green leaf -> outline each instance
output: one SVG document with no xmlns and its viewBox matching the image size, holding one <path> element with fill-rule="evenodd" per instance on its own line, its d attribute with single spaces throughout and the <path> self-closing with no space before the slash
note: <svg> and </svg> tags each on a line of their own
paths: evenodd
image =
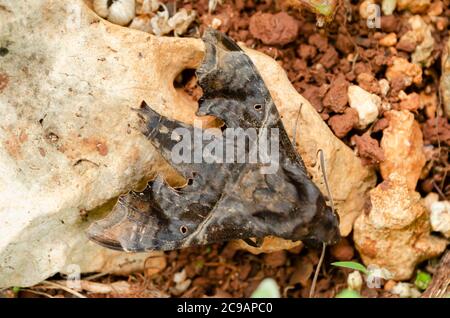
<svg viewBox="0 0 450 318">
<path fill-rule="evenodd" d="M 358 291 L 353 290 L 349 289 L 344 289 L 335 296 L 335 298 L 361 298 L 361 296 Z"/>
<path fill-rule="evenodd" d="M 19 287 L 13 287 L 12 290 L 15 294 L 19 293 L 21 290 L 21 288 Z"/>
<path fill-rule="evenodd" d="M 252 293 L 251 298 L 280 298 L 280 294 L 279 287 L 274 279 L 270 278 L 265 278 L 260 284 L 254 292 Z"/>
<path fill-rule="evenodd" d="M 368 274 L 368 271 L 365 266 L 359 263 L 355 262 L 347 261 L 343 261 L 345 262 L 335 262 L 331 264 L 331 265 L 339 267 L 347 268 L 360 271 L 365 274 Z"/>
<path fill-rule="evenodd" d="M 426 290 L 428 287 L 432 279 L 431 275 L 425 272 L 419 271 L 418 272 L 415 281 L 415 286 L 420 290 Z"/>
</svg>

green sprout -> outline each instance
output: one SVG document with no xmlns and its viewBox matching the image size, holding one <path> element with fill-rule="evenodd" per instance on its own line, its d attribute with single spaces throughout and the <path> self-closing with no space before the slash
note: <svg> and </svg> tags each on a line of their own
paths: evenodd
<svg viewBox="0 0 450 318">
<path fill-rule="evenodd" d="M 415 286 L 420 290 L 426 290 L 428 287 L 432 279 L 431 275 L 425 272 L 419 270 L 417 273 L 415 281 Z"/>
<path fill-rule="evenodd" d="M 279 287 L 275 280 L 271 278 L 265 278 L 259 285 L 253 293 L 252 292 L 251 298 L 280 298 L 280 294 Z"/>
<path fill-rule="evenodd" d="M 335 262 L 331 264 L 331 265 L 339 267 L 353 269 L 353 270 L 357 270 L 367 275 L 368 275 L 368 271 L 366 267 L 358 262 L 345 261 L 343 262 Z"/>
<path fill-rule="evenodd" d="M 13 287 L 12 289 L 13 293 L 17 294 L 21 291 L 21 287 Z"/>
<path fill-rule="evenodd" d="M 357 291 L 350 289 L 345 289 L 341 291 L 334 297 L 337 298 L 361 298 L 361 296 L 358 291 Z"/>
</svg>

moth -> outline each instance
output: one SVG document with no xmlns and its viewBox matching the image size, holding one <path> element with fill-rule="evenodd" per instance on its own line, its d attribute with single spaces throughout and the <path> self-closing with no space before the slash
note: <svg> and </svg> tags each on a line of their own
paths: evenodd
<svg viewBox="0 0 450 318">
<path fill-rule="evenodd" d="M 274 236 L 295 241 L 332 244 L 339 240 L 338 218 L 327 205 L 323 195 L 308 176 L 302 159 L 296 151 L 285 130 L 276 107 L 268 90 L 258 71 L 250 59 L 235 42 L 220 32 L 210 29 L 202 36 L 206 47 L 205 59 L 195 73 L 204 94 L 199 103 L 198 115 L 212 115 L 222 120 L 226 128 L 208 136 L 209 142 L 196 138 L 201 129 L 160 115 L 144 102 L 138 112 L 145 121 L 144 134 L 167 161 L 188 180 L 187 185 L 181 188 L 172 188 L 160 177 L 149 183 L 143 192 L 131 192 L 120 197 L 118 202 L 107 217 L 92 224 L 88 229 L 90 239 L 108 248 L 133 252 L 153 250 L 170 250 L 231 240 L 242 239 L 256 246 L 267 236 Z M 220 159 L 217 153 L 239 153 L 248 159 L 256 154 L 264 143 L 271 145 L 259 161 L 239 160 L 203 160 L 182 161 L 173 150 L 183 142 L 187 143 L 182 156 L 194 158 L 196 153 L 204 154 L 212 139 L 216 150 L 209 152 L 209 159 Z M 251 131 L 256 133 L 246 135 L 246 144 L 233 144 L 227 134 L 230 128 L 241 133 L 233 135 L 238 138 L 242 132 Z"/>
</svg>

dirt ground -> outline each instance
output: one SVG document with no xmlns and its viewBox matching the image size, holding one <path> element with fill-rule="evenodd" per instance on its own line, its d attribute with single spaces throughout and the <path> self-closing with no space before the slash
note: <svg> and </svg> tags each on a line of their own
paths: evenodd
<svg viewBox="0 0 450 318">
<path fill-rule="evenodd" d="M 174 2 L 170 0 L 165 2 L 171 10 L 182 7 L 197 10 L 198 17 L 185 36 L 198 36 L 216 17 L 222 22 L 218 29 L 233 38 L 276 59 L 285 70 L 297 91 L 310 101 L 337 136 L 351 148 L 356 149 L 364 164 L 372 165 L 377 169 L 384 156 L 379 144 L 387 122 L 382 113 L 378 116 L 378 120 L 364 129 L 357 129 L 358 115 L 349 105 L 346 89 L 350 84 L 355 84 L 372 93 L 379 94 L 383 89 L 378 80 L 386 77 L 387 68 L 395 56 L 409 59 L 414 49 L 408 41 L 380 44 L 380 40 L 393 32 L 398 39 L 410 29 L 408 23 L 409 13 L 395 11 L 393 15 L 381 17 L 381 29 L 371 29 L 367 27 L 366 19 L 360 18 L 358 1 L 339 1 L 334 19 L 318 28 L 316 16 L 308 11 L 279 7 L 273 0 L 223 1 L 210 15 L 207 0 Z M 314 271 L 319 259 L 319 251 L 302 247 L 270 254 L 255 255 L 233 249 L 229 243 L 166 252 L 166 267 L 160 271 L 148 270 L 125 277 L 107 276 L 92 278 L 93 282 L 109 283 L 121 280 L 129 282 L 134 289 L 129 294 L 113 293 L 83 293 L 88 297 L 249 297 L 263 278 L 272 277 L 278 283 L 283 297 L 308 297 Z M 406 87 L 400 80 L 394 84 L 382 100 L 396 110 L 407 109 L 413 112 L 422 129 L 425 145 L 433 145 L 433 150 L 427 156 L 427 163 L 416 189 L 424 197 L 431 192 L 437 192 L 443 199 L 448 199 L 450 195 L 448 152 L 450 144 L 450 125 L 440 110 L 439 78 L 441 73 L 441 53 L 449 33 L 450 2 L 446 0 L 441 2 L 443 8 L 432 23 L 435 27 L 432 34 L 436 44 L 432 53 L 432 61 L 428 67 L 423 67 L 422 83 Z M 353 260 L 361 262 L 350 236 L 335 247 L 328 249 L 317 283 L 316 297 L 333 297 L 346 286 L 346 277 L 351 270 L 337 268 L 330 265 L 333 261 Z M 7 290 L 2 293 L 14 297 L 74 296 L 60 289 L 30 288 L 19 291 Z M 179 82 L 196 100 L 202 95 L 191 74 L 186 74 Z M 364 288 L 361 294 L 365 297 L 395 297 L 383 289 Z M 440 259 L 432 259 L 418 266 L 421 270 L 433 273 Z M 177 279 L 187 283 L 177 285 L 174 281 L 175 274 L 184 271 Z M 403 90 L 408 96 L 400 100 L 398 93 Z M 423 106 L 422 102 L 426 97 L 430 101 Z"/>
</svg>

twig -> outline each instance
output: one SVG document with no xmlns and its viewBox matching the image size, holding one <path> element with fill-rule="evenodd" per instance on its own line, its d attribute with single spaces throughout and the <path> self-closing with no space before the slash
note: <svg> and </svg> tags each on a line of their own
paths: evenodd
<svg viewBox="0 0 450 318">
<path fill-rule="evenodd" d="M 297 128 L 298 122 L 301 112 L 303 105 L 303 103 L 301 103 L 299 107 L 295 123 L 294 128 L 293 134 L 293 138 L 292 143 L 295 149 L 296 149 L 296 142 Z"/>
<path fill-rule="evenodd" d="M 87 297 L 78 292 L 59 283 L 54 282 L 50 281 L 44 281 L 43 284 L 47 284 L 56 288 L 58 288 L 67 292 L 79 298 L 87 298 Z"/>
<path fill-rule="evenodd" d="M 435 273 L 432 281 L 426 291 L 422 294 L 422 298 L 440 298 L 445 296 L 450 285 L 450 252 L 448 249 L 442 258 L 436 273 Z"/>
<path fill-rule="evenodd" d="M 56 298 L 47 293 L 38 291 L 31 289 L 23 289 L 23 291 L 25 291 L 35 294 L 47 297 L 48 298 Z"/>
<path fill-rule="evenodd" d="M 326 250 L 326 243 L 323 243 L 321 255 L 318 263 L 317 266 L 313 279 L 309 295 L 310 298 L 314 298 L 315 290 L 318 277 L 321 266 L 323 262 Z"/>
<path fill-rule="evenodd" d="M 329 186 L 326 172 L 326 168 L 324 155 L 322 149 L 318 149 L 318 154 L 320 158 L 320 164 L 322 171 L 323 176 L 325 185 L 328 195 L 331 206 L 332 211 L 335 215 L 335 210 L 333 198 Z M 321 255 L 315 272 L 310 291 L 309 297 L 312 298 L 314 297 L 315 289 L 318 277 L 324 258 L 326 250 L 326 243 L 323 243 Z"/>
</svg>

